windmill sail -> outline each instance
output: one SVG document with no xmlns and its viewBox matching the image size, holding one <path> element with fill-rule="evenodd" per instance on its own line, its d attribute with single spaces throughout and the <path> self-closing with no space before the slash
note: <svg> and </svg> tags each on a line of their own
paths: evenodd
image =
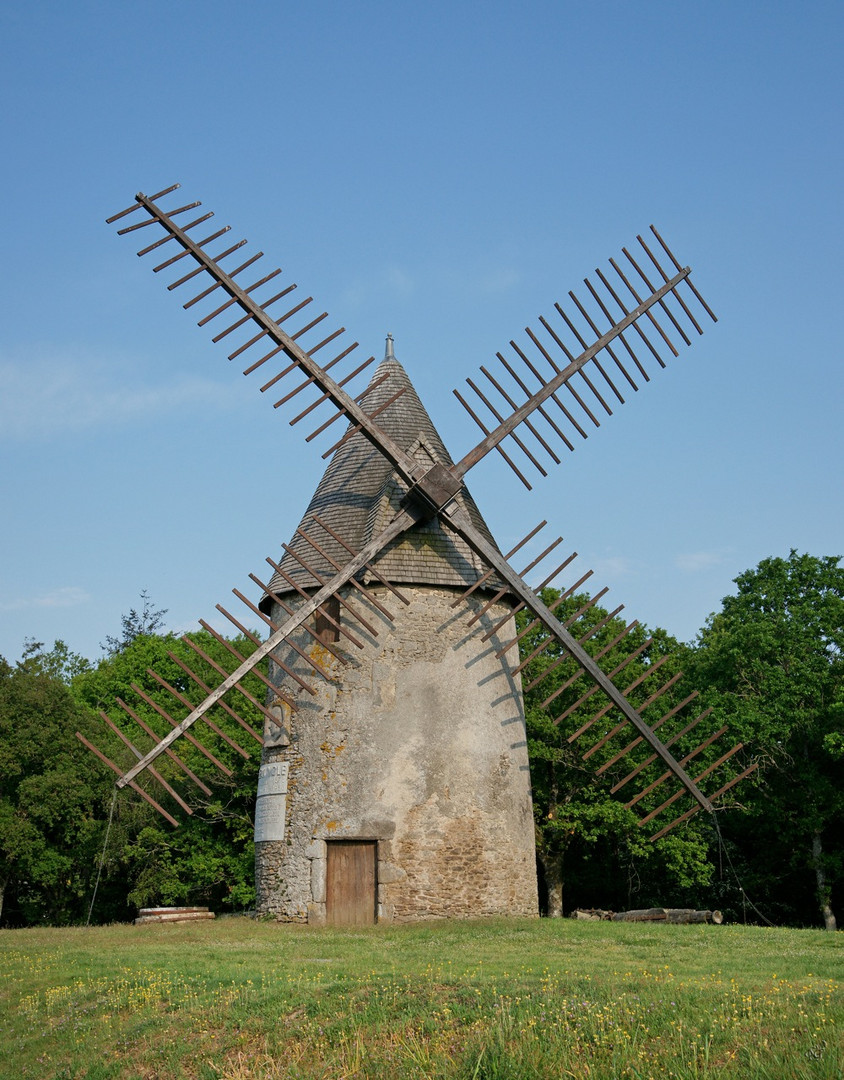
<svg viewBox="0 0 844 1080">
<path fill-rule="evenodd" d="M 348 359 L 359 343 L 348 344 L 322 367 L 313 357 L 328 345 L 334 348 L 346 330 L 342 326 L 314 342 L 315 332 L 329 316 L 325 311 L 311 318 L 311 296 L 278 313 L 269 311 L 283 299 L 288 305 L 297 286 L 293 283 L 265 298 L 260 291 L 283 272 L 276 267 L 245 286 L 234 279 L 263 258 L 262 251 L 228 271 L 220 264 L 248 243 L 244 239 L 215 253 L 211 247 L 231 229 L 227 225 L 196 241 L 188 232 L 214 216 L 211 211 L 186 224 L 177 224 L 175 217 L 202 205 L 198 201 L 167 211 L 156 202 L 179 188 L 176 184 L 150 198 L 139 192 L 133 205 L 107 219 L 107 223 L 118 221 L 140 209 L 149 216 L 119 230 L 122 235 L 150 225 L 159 226 L 165 234 L 138 251 L 140 257 L 172 248 L 182 249 L 152 267 L 155 272 L 197 264 L 167 285 L 171 291 L 192 282 L 206 285 L 182 305 L 186 310 L 199 303 L 212 307 L 197 323 L 203 327 L 226 315 L 223 323 L 235 313 L 238 317 L 216 333 L 212 340 L 215 344 L 233 335 L 238 344 L 228 356 L 231 361 L 248 355 L 250 361 L 243 374 L 266 373 L 265 364 L 288 361 L 259 387 L 262 393 L 272 389 L 274 394 L 292 378 L 306 376 L 273 403 L 275 408 L 285 405 L 303 391 L 318 390 L 318 396 L 289 422 L 297 423 L 327 401 L 333 406 L 334 413 L 307 437 L 309 441 L 342 416 L 353 423 L 352 431 L 361 430 L 400 471 L 413 466 L 374 422 L 377 411 L 366 411 L 362 403 L 371 386 L 354 398 L 344 388 L 375 361 L 372 356 L 337 381 L 330 371 Z M 290 332 L 282 326 L 290 320 Z M 308 342 L 307 351 L 299 342 Z M 271 349 L 258 356 L 269 344 Z"/>
<path fill-rule="evenodd" d="M 554 445 L 572 451 L 616 404 L 624 404 L 625 396 L 650 380 L 644 361 L 666 367 L 662 354 L 679 355 L 668 331 L 689 346 L 691 333 L 704 333 L 692 309 L 698 308 L 713 321 L 717 319 L 691 281 L 691 270 L 679 263 L 653 226 L 650 245 L 639 235 L 638 263 L 625 247 L 626 271 L 613 259 L 609 260 L 615 279 L 596 269 L 599 286 L 584 278 L 593 312 L 571 291 L 572 315 L 556 303 L 554 322 L 540 316 L 541 331 L 525 328 L 530 343 L 521 346 L 511 339 L 512 358 L 497 353 L 500 369 L 494 374 L 485 366 L 480 369 L 486 381 L 483 390 L 473 379 L 466 379 L 473 396 L 470 400 L 455 389 L 455 395 L 484 434 L 484 438 L 456 464 L 455 473 L 461 476 L 495 448 L 528 489 L 531 485 L 511 456 L 512 452 L 542 475 L 548 475 L 543 462 L 561 463 Z M 650 279 L 656 273 L 657 285 Z"/>
</svg>

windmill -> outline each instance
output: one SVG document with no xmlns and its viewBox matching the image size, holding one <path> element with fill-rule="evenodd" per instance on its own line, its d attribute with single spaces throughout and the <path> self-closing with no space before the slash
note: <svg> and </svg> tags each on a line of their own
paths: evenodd
<svg viewBox="0 0 844 1080">
<path fill-rule="evenodd" d="M 264 576 L 249 575 L 261 593 L 258 604 L 233 590 L 268 635 L 247 658 L 229 645 L 231 661 L 215 688 L 181 662 L 197 693 L 190 696 L 158 679 L 173 696 L 172 709 L 154 706 L 171 727 L 144 752 L 122 734 L 138 761 L 126 770 L 78 735 L 118 775 L 117 786 L 134 788 L 174 825 L 177 820 L 138 781 L 150 775 L 189 813 L 191 809 L 154 765 L 182 737 L 201 745 L 190 730 L 200 721 L 222 735 L 212 716 L 221 709 L 248 729 L 234 706 L 244 694 L 264 716 L 263 746 L 255 824 L 258 907 L 286 918 L 341 922 L 536 911 L 533 838 L 520 674 L 539 655 L 553 656 L 532 682 L 551 681 L 546 706 L 574 687 L 579 691 L 557 721 L 592 702 L 595 710 L 568 738 L 627 794 L 634 778 L 645 784 L 627 802 L 656 839 L 713 804 L 753 769 L 725 770 L 741 743 L 720 754 L 698 773 L 685 767 L 724 735 L 722 727 L 677 760 L 671 752 L 710 711 L 694 714 L 694 693 L 662 712 L 658 704 L 679 676 L 659 682 L 660 661 L 649 664 L 631 683 L 625 669 L 647 649 L 647 640 L 605 671 L 601 661 L 637 626 L 633 622 L 602 647 L 587 617 L 603 589 L 562 621 L 555 613 L 591 576 L 583 573 L 548 607 L 538 593 L 572 568 L 573 553 L 557 564 L 558 537 L 519 571 L 509 561 L 533 546 L 543 523 L 503 555 L 465 487 L 465 476 L 494 450 L 529 489 L 528 470 L 544 475 L 649 378 L 643 358 L 660 369 L 702 330 L 699 319 L 715 317 L 656 229 L 586 282 L 587 298 L 576 296 L 516 342 L 455 395 L 480 431 L 480 441 L 456 462 L 449 456 L 388 341 L 385 358 L 363 388 L 357 381 L 376 359 L 356 363 L 344 327 L 327 332 L 310 296 L 298 301 L 295 284 L 278 289 L 279 268 L 253 276 L 262 251 L 225 270 L 247 241 L 226 244 L 227 226 L 193 239 L 212 213 L 191 214 L 200 202 L 163 209 L 178 184 L 150 197 L 141 194 L 109 224 L 140 213 L 118 232 L 157 231 L 139 255 L 157 254 L 153 271 L 175 273 L 169 291 L 194 283 L 184 308 L 202 310 L 199 326 L 215 325 L 214 342 L 235 342 L 228 360 L 246 360 L 244 375 L 256 375 L 275 408 L 302 406 L 289 421 L 318 420 L 308 444 L 343 419 L 347 428 L 322 454 L 331 461 L 295 537 Z M 267 658 L 266 701 L 260 702 L 242 683 Z M 540 643 L 520 662 L 518 643 L 538 628 Z M 252 633 L 220 604 L 217 609 L 241 632 Z M 691 804 L 673 818 L 668 811 L 682 799 Z M 574 669 L 562 684 L 554 676 L 563 665 Z M 655 732 L 665 724 L 676 729 L 665 741 Z M 514 615 L 526 611 L 527 625 L 517 631 Z M 142 721 L 129 704 L 119 703 L 131 719 Z M 698 785 L 719 784 L 708 796 Z"/>
</svg>

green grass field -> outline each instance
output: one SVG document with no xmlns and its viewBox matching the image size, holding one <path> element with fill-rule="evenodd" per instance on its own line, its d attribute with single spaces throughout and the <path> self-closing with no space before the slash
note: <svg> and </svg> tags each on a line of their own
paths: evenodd
<svg viewBox="0 0 844 1080">
<path fill-rule="evenodd" d="M 233 918 L 195 924 L 0 931 L 0 1077 L 46 1080 L 182 1080 L 375 1077 L 457 1078 L 721 1078 L 792 1080 L 844 1077 L 844 935 L 810 931 L 740 927 L 593 923 L 562 920 L 443 923 L 353 931 L 310 929 Z"/>
</svg>

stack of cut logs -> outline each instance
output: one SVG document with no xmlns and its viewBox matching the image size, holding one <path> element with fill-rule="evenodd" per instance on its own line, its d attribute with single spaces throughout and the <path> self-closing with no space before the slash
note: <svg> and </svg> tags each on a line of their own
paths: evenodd
<svg viewBox="0 0 844 1080">
<path fill-rule="evenodd" d="M 190 921 L 214 919 L 216 915 L 207 907 L 159 907 L 153 908 L 140 909 L 139 915 L 134 921 L 134 925 L 153 923 Z"/>
<path fill-rule="evenodd" d="M 650 908 L 619 912 L 615 912 L 598 909 L 578 909 L 573 912 L 571 917 L 576 919 L 641 922 L 697 923 L 711 923 L 721 925 L 724 917 L 720 911 L 685 909 Z"/>
</svg>

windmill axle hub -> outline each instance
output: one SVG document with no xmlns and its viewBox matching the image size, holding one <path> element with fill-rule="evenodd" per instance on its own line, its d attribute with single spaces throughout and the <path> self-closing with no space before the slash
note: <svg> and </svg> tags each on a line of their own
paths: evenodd
<svg viewBox="0 0 844 1080">
<path fill-rule="evenodd" d="M 406 499 L 415 501 L 427 509 L 431 518 L 441 511 L 454 497 L 461 490 L 462 482 L 453 476 L 449 469 L 439 463 L 435 463 L 415 485 L 408 492 Z"/>
</svg>

